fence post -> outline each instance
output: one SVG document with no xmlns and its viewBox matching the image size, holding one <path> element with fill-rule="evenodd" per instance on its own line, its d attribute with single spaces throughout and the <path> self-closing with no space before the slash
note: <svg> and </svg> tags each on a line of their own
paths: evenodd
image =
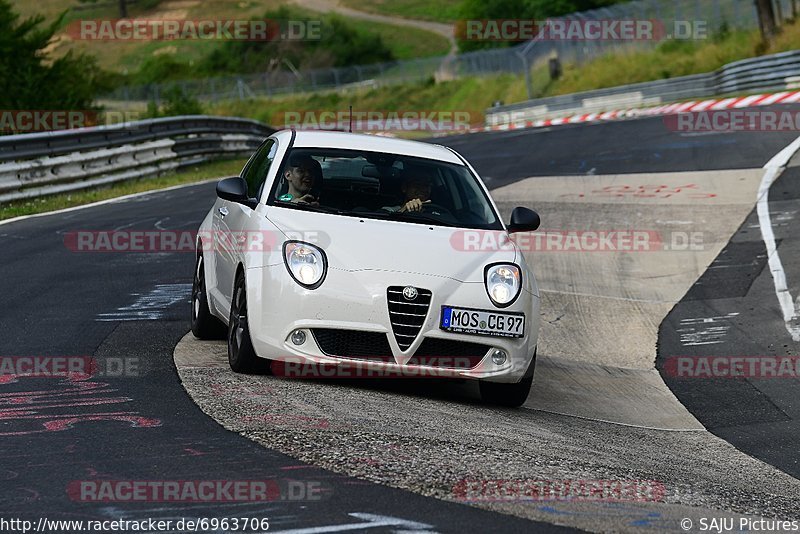
<svg viewBox="0 0 800 534">
<path fill-rule="evenodd" d="M 270 78 L 269 73 L 263 73 L 262 76 L 263 81 L 266 92 L 268 96 L 272 96 L 271 83 L 270 85 L 269 76 Z"/>
</svg>

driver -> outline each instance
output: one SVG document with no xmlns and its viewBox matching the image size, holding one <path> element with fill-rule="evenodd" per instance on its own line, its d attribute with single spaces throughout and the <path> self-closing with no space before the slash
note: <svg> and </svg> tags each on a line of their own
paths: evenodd
<svg viewBox="0 0 800 534">
<path fill-rule="evenodd" d="M 408 212 L 417 212 L 421 211 L 424 205 L 431 202 L 430 198 L 434 179 L 432 175 L 426 172 L 410 174 L 405 177 L 401 185 L 401 190 L 404 196 L 404 204 L 397 206 L 383 208 L 389 211 L 401 213 Z"/>
<path fill-rule="evenodd" d="M 285 180 L 288 184 L 288 192 L 279 196 L 277 200 L 319 206 L 319 200 L 311 192 L 315 186 L 318 178 L 322 175 L 321 165 L 309 155 L 299 155 L 291 157 L 284 175 Z"/>
</svg>

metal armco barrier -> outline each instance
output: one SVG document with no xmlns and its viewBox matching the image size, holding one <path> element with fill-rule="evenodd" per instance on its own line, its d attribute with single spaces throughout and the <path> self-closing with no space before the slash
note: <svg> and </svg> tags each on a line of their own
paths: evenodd
<svg viewBox="0 0 800 534">
<path fill-rule="evenodd" d="M 221 155 L 249 154 L 275 129 L 256 121 L 244 119 L 204 116 L 181 116 L 132 122 L 118 125 L 40 133 L 0 136 L 0 203 L 84 189 L 116 182 L 158 175 L 171 170 Z"/>
<path fill-rule="evenodd" d="M 493 126 L 528 121 L 559 118 L 577 114 L 596 113 L 623 108 L 659 105 L 691 98 L 701 98 L 731 94 L 764 91 L 778 91 L 800 87 L 800 51 L 792 51 L 733 62 L 714 72 L 620 86 L 610 88 L 526 101 L 516 104 L 491 108 L 486 111 L 486 126 Z"/>
</svg>

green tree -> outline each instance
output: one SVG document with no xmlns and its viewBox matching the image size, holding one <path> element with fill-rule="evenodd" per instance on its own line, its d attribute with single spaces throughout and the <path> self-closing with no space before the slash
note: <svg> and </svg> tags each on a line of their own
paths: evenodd
<svg viewBox="0 0 800 534">
<path fill-rule="evenodd" d="M 63 19 L 63 15 L 49 25 L 43 25 L 44 16 L 37 16 L 20 21 L 19 15 L 13 12 L 11 4 L 5 0 L 0 0 L 0 109 L 86 110 L 92 109 L 94 98 L 99 92 L 110 88 L 110 80 L 97 65 L 93 57 L 82 54 L 69 53 L 57 58 L 49 58 L 45 50 Z"/>
</svg>

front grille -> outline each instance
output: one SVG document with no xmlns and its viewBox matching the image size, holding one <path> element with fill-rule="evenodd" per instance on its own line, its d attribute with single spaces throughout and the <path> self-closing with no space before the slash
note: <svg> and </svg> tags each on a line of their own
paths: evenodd
<svg viewBox="0 0 800 534">
<path fill-rule="evenodd" d="M 314 328 L 311 332 L 317 344 L 322 352 L 329 356 L 381 362 L 394 362 L 390 346 L 385 333 L 338 329 Z"/>
<path fill-rule="evenodd" d="M 405 351 L 414 341 L 419 333 L 427 315 L 432 295 L 431 291 L 424 289 L 416 288 L 418 294 L 416 298 L 412 300 L 406 299 L 403 294 L 404 286 L 390 286 L 387 290 L 388 310 L 393 332 L 397 343 L 401 350 Z"/>
<path fill-rule="evenodd" d="M 425 338 L 407 364 L 416 365 L 465 369 L 469 369 L 478 365 L 491 347 L 487 345 L 448 339 L 434 338 Z"/>
</svg>

